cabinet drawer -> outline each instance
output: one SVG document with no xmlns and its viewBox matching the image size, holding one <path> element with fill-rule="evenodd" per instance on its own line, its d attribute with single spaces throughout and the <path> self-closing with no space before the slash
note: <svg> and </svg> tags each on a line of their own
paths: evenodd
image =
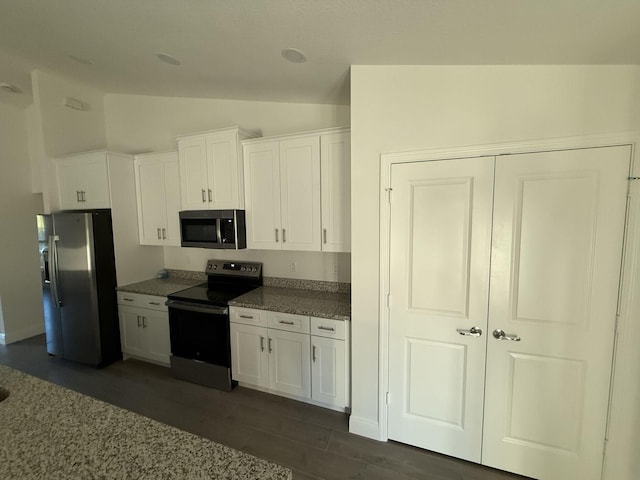
<svg viewBox="0 0 640 480">
<path fill-rule="evenodd" d="M 328 319 L 315 317 L 311 317 L 311 334 L 317 336 L 339 339 L 345 340 L 345 322 L 340 320 Z"/>
<path fill-rule="evenodd" d="M 239 323 L 249 325 L 264 326 L 268 325 L 265 316 L 266 311 L 259 310 L 240 307 L 230 307 L 230 321 L 234 323 Z"/>
<path fill-rule="evenodd" d="M 310 330 L 310 326 L 309 317 L 301 315 L 267 311 L 267 323 L 270 328 L 308 334 Z"/>
<path fill-rule="evenodd" d="M 119 291 L 117 293 L 117 298 L 118 304 L 123 305 L 133 306 L 141 308 L 146 308 L 161 311 L 167 311 L 166 302 L 166 297 Z"/>
</svg>

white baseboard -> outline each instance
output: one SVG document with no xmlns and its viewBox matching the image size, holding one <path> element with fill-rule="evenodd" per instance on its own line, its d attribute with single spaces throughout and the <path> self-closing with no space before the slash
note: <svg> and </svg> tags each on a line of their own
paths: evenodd
<svg viewBox="0 0 640 480">
<path fill-rule="evenodd" d="M 362 418 L 355 417 L 352 413 L 349 420 L 349 432 L 358 435 L 373 439 L 382 441 L 386 440 L 381 437 L 381 433 L 380 428 L 378 422 Z"/>
<path fill-rule="evenodd" d="M 29 338 L 38 335 L 43 334 L 45 331 L 43 322 L 42 324 L 38 323 L 39 324 L 26 325 L 19 329 L 14 330 L 10 332 L 5 332 L 4 334 L 0 334 L 0 343 L 5 344 L 5 345 Z"/>
</svg>

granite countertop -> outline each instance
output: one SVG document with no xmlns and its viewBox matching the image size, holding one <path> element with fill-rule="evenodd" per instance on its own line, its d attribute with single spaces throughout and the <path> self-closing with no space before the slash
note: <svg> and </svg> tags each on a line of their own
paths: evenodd
<svg viewBox="0 0 640 480">
<path fill-rule="evenodd" d="M 0 366 L 0 385 L 9 391 L 9 396 L 0 403 L 0 469 L 2 478 L 23 480 L 47 478 L 68 479 L 121 479 L 126 478 L 149 479 L 246 479 L 291 480 L 292 472 L 288 469 L 92 398 L 25 374 L 4 366 Z"/>
<path fill-rule="evenodd" d="M 173 277 L 169 277 L 164 279 L 152 279 L 126 285 L 117 287 L 118 291 L 128 292 L 159 296 L 167 296 L 178 291 L 206 282 L 206 280 L 189 278 L 183 278 Z"/>
<path fill-rule="evenodd" d="M 347 321 L 351 320 L 350 294 L 346 293 L 268 286 L 262 286 L 230 301 L 229 305 L 234 306 L 290 313 Z"/>
</svg>

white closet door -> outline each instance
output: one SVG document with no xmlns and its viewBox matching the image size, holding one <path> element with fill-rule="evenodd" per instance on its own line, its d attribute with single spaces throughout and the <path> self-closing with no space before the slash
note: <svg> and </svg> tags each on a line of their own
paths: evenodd
<svg viewBox="0 0 640 480">
<path fill-rule="evenodd" d="M 506 156 L 497 158 L 494 208 L 484 432 L 482 464 L 540 479 L 581 480 L 600 479 L 607 411 L 622 247 L 630 148 L 622 146 Z M 521 341 L 497 340 L 491 333 L 499 328 L 509 336 L 519 335 Z"/>
<path fill-rule="evenodd" d="M 391 290 L 389 344 L 389 386 L 390 396 L 388 424 L 389 438 L 479 463 L 481 454 L 489 270 L 494 157 L 488 157 L 392 165 L 392 188 L 390 242 L 390 280 Z M 481 336 L 472 336 L 473 327 L 482 331 Z"/>
</svg>

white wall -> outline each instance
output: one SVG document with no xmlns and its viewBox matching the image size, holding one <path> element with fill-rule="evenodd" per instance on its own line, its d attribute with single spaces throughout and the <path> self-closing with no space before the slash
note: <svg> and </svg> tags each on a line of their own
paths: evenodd
<svg viewBox="0 0 640 480">
<path fill-rule="evenodd" d="M 454 146 L 477 145 L 514 141 L 640 130 L 640 67 L 614 66 L 593 67 L 585 66 L 353 66 L 351 72 L 352 179 L 352 319 L 353 389 L 351 430 L 373 437 L 379 430 L 378 340 L 379 316 L 377 299 L 379 295 L 379 203 L 380 181 L 379 158 L 382 153 Z"/>
<path fill-rule="evenodd" d="M 35 111 L 30 114 L 34 116 L 29 123 L 31 154 L 39 157 L 32 162 L 41 165 L 42 190 L 45 212 L 58 210 L 57 187 L 52 159 L 70 154 L 107 148 L 105 124 L 104 93 L 98 90 L 51 73 L 35 70 L 32 74 Z M 64 97 L 71 97 L 82 101 L 87 106 L 85 111 L 75 110 L 64 106 Z"/>
<path fill-rule="evenodd" d="M 178 98 L 129 95 L 107 94 L 105 100 L 107 142 L 110 150 L 133 154 L 154 151 L 173 150 L 177 149 L 176 137 L 180 135 L 237 125 L 245 129 L 258 132 L 261 136 L 269 136 L 337 126 L 346 126 L 350 124 L 349 106 L 245 101 L 217 99 Z"/>
<path fill-rule="evenodd" d="M 338 126 L 350 125 L 350 108 L 345 106 L 208 99 L 178 98 L 109 94 L 105 98 L 107 143 L 110 150 L 131 153 L 177 150 L 176 136 L 237 125 L 265 136 L 277 135 Z M 208 258 L 232 259 L 264 262 L 264 275 L 317 280 L 350 282 L 350 254 L 342 254 L 311 252 L 281 252 L 254 250 L 223 252 L 219 250 L 168 247 L 163 250 L 166 268 L 203 271 Z"/>
<path fill-rule="evenodd" d="M 0 217 L 2 224 L 0 231 L 0 319 L 0 342 L 9 343 L 44 332 L 36 222 L 36 214 L 42 210 L 41 196 L 32 193 L 30 166 L 25 112 L 18 108 L 0 104 Z"/>
</svg>

